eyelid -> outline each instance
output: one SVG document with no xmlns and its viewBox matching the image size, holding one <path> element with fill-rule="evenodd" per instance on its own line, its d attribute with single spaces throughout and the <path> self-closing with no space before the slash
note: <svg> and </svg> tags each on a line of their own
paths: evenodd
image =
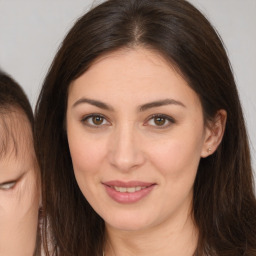
<svg viewBox="0 0 256 256">
<path fill-rule="evenodd" d="M 102 114 L 98 113 L 92 113 L 87 115 L 86 115 L 81 118 L 81 122 L 85 125 L 92 128 L 102 128 L 104 126 L 109 125 L 111 124 L 107 117 Z M 94 118 L 92 117 L 100 117 L 107 121 L 110 124 L 95 125 L 91 124 L 88 122 L 86 121 L 90 118 Z"/>
<path fill-rule="evenodd" d="M 0 190 L 4 190 L 5 191 L 13 189 L 18 181 L 19 180 L 14 180 L 16 181 L 11 181 L 5 182 L 0 184 Z"/>
<path fill-rule="evenodd" d="M 172 124 L 176 123 L 176 120 L 170 116 L 165 114 L 154 114 L 150 116 L 149 116 L 146 121 L 145 123 L 143 124 L 146 125 L 148 124 L 144 124 L 147 123 L 152 119 L 158 117 L 166 119 L 169 123 L 169 124 L 161 126 L 156 126 L 158 125 L 152 126 L 154 125 L 149 125 L 150 126 L 156 127 L 158 129 L 163 129 L 168 127 Z"/>
<path fill-rule="evenodd" d="M 26 173 L 25 171 L 24 173 L 20 175 L 17 179 L 13 180 L 11 180 L 4 182 L 0 183 L 0 190 L 6 191 L 11 190 L 15 188 L 17 184 L 22 178 Z"/>
</svg>

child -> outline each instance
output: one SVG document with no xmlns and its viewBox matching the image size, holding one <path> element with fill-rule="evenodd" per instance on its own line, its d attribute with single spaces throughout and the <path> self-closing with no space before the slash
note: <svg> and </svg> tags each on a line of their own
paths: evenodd
<svg viewBox="0 0 256 256">
<path fill-rule="evenodd" d="M 0 255 L 9 256 L 21 256 L 38 255 L 35 248 L 36 244 L 38 216 L 39 202 L 39 172 L 34 150 L 32 129 L 33 131 L 33 113 L 31 107 L 27 98 L 20 86 L 12 79 L 7 75 L 0 71 Z"/>
</svg>

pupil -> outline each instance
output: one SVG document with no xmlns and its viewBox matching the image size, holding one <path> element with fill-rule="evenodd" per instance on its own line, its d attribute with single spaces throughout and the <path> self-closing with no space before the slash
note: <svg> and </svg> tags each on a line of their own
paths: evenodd
<svg viewBox="0 0 256 256">
<path fill-rule="evenodd" d="M 165 118 L 161 117 L 155 117 L 155 121 L 154 119 L 156 125 L 159 126 L 166 124 L 165 123 Z"/>
<path fill-rule="evenodd" d="M 93 122 L 95 125 L 99 125 L 102 124 L 103 120 L 103 118 L 99 116 L 95 116 L 94 118 L 93 116 Z"/>
</svg>

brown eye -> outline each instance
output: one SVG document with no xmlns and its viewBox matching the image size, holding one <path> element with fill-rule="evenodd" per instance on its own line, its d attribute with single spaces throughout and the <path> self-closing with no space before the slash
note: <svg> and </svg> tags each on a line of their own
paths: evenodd
<svg viewBox="0 0 256 256">
<path fill-rule="evenodd" d="M 94 116 L 93 118 L 92 116 L 92 121 L 94 125 L 101 125 L 103 123 L 104 119 L 103 117 L 99 116 Z"/>
<path fill-rule="evenodd" d="M 166 122 L 166 118 L 162 117 L 154 117 L 154 121 L 155 125 L 159 126 L 163 126 Z"/>
<path fill-rule="evenodd" d="M 107 121 L 105 117 L 99 114 L 92 114 L 88 116 L 87 116 L 81 120 L 83 124 L 85 124 L 87 126 L 94 128 L 99 128 L 101 127 L 110 125 L 109 121 Z"/>
<path fill-rule="evenodd" d="M 149 126 L 157 128 L 168 128 L 170 125 L 175 123 L 175 121 L 172 117 L 165 115 L 161 114 L 158 114 L 151 116 L 148 120 L 145 125 L 149 125 Z"/>
</svg>

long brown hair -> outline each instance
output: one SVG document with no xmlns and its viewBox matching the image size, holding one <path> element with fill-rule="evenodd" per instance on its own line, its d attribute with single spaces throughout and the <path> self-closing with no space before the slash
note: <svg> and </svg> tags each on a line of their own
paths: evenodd
<svg viewBox="0 0 256 256">
<path fill-rule="evenodd" d="M 186 80 L 190 86 L 198 95 L 201 101 L 206 121 L 214 117 L 218 109 L 226 109 L 227 117 L 226 130 L 221 144 L 213 155 L 200 161 L 199 167 L 194 186 L 193 211 L 195 220 L 199 230 L 199 239 L 196 255 L 256 255 L 256 204 L 253 183 L 253 179 L 248 141 L 241 107 L 231 67 L 220 37 L 205 17 L 187 1 L 181 0 L 110 0 L 96 7 L 79 19 L 65 38 L 54 60 L 43 85 L 36 108 L 36 119 L 35 124 L 36 138 L 36 147 L 42 173 L 43 188 L 44 232 L 44 244 L 47 251 L 47 233 L 50 226 L 52 237 L 51 241 L 55 254 L 63 256 L 70 255 L 102 255 L 104 243 L 104 222 L 93 210 L 79 189 L 74 174 L 68 146 L 65 128 L 65 120 L 68 90 L 70 83 L 86 71 L 95 59 L 104 54 L 122 48 L 140 46 L 156 50 L 172 63 Z"/>
</svg>

